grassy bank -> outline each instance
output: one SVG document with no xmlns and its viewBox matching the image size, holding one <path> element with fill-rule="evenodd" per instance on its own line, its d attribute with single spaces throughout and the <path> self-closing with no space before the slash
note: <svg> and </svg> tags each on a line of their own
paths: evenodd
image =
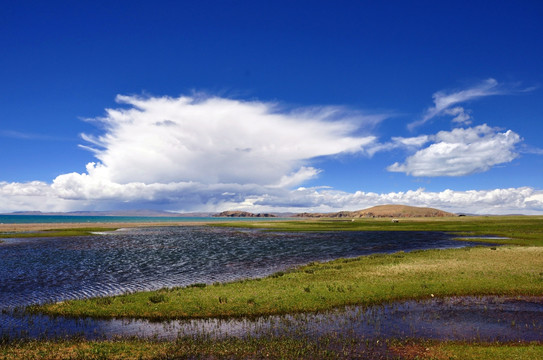
<svg viewBox="0 0 543 360">
<path fill-rule="evenodd" d="M 74 316 L 151 318 L 158 319 L 254 316 L 317 311 L 354 304 L 369 305 L 398 300 L 463 295 L 543 295 L 543 247 L 528 247 L 504 246 L 420 251 L 386 255 L 380 254 L 350 259 L 340 259 L 326 263 L 313 263 L 290 271 L 277 273 L 267 278 L 212 285 L 198 284 L 185 288 L 164 289 L 152 292 L 143 292 L 112 297 L 70 301 L 30 308 L 31 310 L 56 315 Z"/>
<path fill-rule="evenodd" d="M 441 231 L 454 233 L 460 236 L 470 236 L 491 235 L 510 238 L 506 240 L 490 240 L 494 242 L 520 245 L 543 246 L 543 216 L 477 216 L 472 217 L 422 218 L 401 218 L 398 223 L 392 223 L 390 218 L 360 219 L 309 219 L 293 221 L 247 222 L 237 222 L 216 224 L 212 226 L 222 226 L 265 229 L 279 231 Z"/>
<path fill-rule="evenodd" d="M 522 344 L 479 344 L 449 343 L 384 340 L 345 339 L 326 337 L 316 340 L 273 337 L 269 338 L 229 339 L 212 341 L 208 340 L 183 338 L 172 342 L 132 340 L 100 341 L 73 340 L 67 341 L 30 341 L 0 344 L 0 358 L 5 360 L 34 359 L 76 360 L 81 359 L 208 359 L 348 359 L 354 358 L 375 359 L 458 359 L 466 360 L 477 359 L 510 360 L 508 359 L 527 360 L 543 358 L 543 347 L 540 343 Z"/>
</svg>

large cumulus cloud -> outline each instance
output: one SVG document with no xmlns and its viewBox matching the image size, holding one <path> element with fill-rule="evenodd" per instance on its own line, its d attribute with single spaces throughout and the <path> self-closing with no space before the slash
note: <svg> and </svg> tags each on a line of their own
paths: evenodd
<svg viewBox="0 0 543 360">
<path fill-rule="evenodd" d="M 339 107 L 319 107 L 284 110 L 276 104 L 253 101 L 243 101 L 198 95 L 189 98 L 118 96 L 117 101 L 123 105 L 116 109 L 108 109 L 105 116 L 90 120 L 100 125 L 104 133 L 97 136 L 82 134 L 87 143 L 81 146 L 94 152 L 97 161 L 87 164 L 86 172 L 62 174 L 56 177 L 50 186 L 41 184 L 48 196 L 103 208 L 114 203 L 159 204 L 184 210 L 215 209 L 225 203 L 243 203 L 244 199 L 255 195 L 283 193 L 317 176 L 321 170 L 311 166 L 312 158 L 350 153 L 362 153 L 375 141 L 375 137 L 363 132 L 385 118 L 385 115 L 367 115 Z M 33 184 L 18 184 L 29 192 L 34 188 Z"/>
<path fill-rule="evenodd" d="M 316 175 L 319 171 L 306 166 L 310 158 L 346 153 L 359 152 L 376 139 L 372 136 L 357 136 L 352 134 L 366 122 L 375 121 L 375 117 L 352 113 L 337 107 L 324 107 L 283 112 L 274 104 L 258 102 L 246 102 L 215 97 L 181 97 L 177 98 L 161 97 L 142 98 L 130 96 L 117 96 L 119 102 L 130 105 L 129 109 L 109 109 L 105 117 L 97 119 L 105 128 L 105 134 L 97 137 L 82 135 L 91 144 L 100 162 L 88 168 L 88 175 L 120 184 L 135 182 L 145 183 L 196 182 L 210 184 L 225 183 L 275 185 L 300 183 Z M 88 180 L 81 176 L 80 181 Z"/>
</svg>

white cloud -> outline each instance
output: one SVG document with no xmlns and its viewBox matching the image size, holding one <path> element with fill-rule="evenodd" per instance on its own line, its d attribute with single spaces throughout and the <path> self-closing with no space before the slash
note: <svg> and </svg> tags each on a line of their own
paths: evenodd
<svg viewBox="0 0 543 360">
<path fill-rule="evenodd" d="M 373 136 L 354 134 L 383 120 L 385 115 L 366 115 L 339 107 L 318 107 L 295 109 L 287 111 L 272 103 L 242 101 L 198 95 L 193 97 L 150 97 L 118 96 L 116 100 L 126 106 L 116 109 L 107 109 L 105 117 L 90 119 L 103 127 L 104 132 L 101 136 L 81 135 L 90 145 L 82 146 L 93 151 L 98 161 L 87 164 L 86 172 L 62 174 L 56 177 L 51 185 L 43 183 L 17 184 L 2 184 L 2 197 L 34 199 L 43 198 L 60 200 L 57 208 L 69 210 L 71 205 L 93 209 L 104 208 L 116 203 L 149 204 L 165 204 L 185 209 L 218 208 L 225 202 L 239 202 L 256 195 L 277 193 L 296 186 L 317 176 L 322 171 L 309 165 L 313 158 L 348 153 L 362 152 L 376 140 Z M 30 205 L 14 205 L 4 206 L 4 211 L 28 209 Z M 38 201 L 29 201 L 35 209 L 44 209 Z"/>
<path fill-rule="evenodd" d="M 414 206 L 433 207 L 456 213 L 491 214 L 511 214 L 515 213 L 532 214 L 543 214 L 543 191 L 527 187 L 516 188 L 485 190 L 455 191 L 450 189 L 439 192 L 429 192 L 422 189 L 412 190 L 404 192 L 378 193 L 358 191 L 354 193 L 349 193 L 332 189 L 302 188 L 291 192 L 288 197 L 278 198 L 272 196 L 262 197 L 253 203 L 261 209 L 275 209 L 279 207 L 285 210 L 296 211 L 305 211 L 326 212 L 342 210 L 358 210 L 381 204 L 405 204 Z"/>
<path fill-rule="evenodd" d="M 106 133 L 98 137 L 82 136 L 93 144 L 96 157 L 100 160 L 87 175 L 119 184 L 135 182 L 145 184 L 179 182 L 258 184 L 263 185 L 295 185 L 292 180 L 305 181 L 319 171 L 305 171 L 310 158 L 346 153 L 360 152 L 376 139 L 372 136 L 356 136 L 351 134 L 362 126 L 366 118 L 362 115 L 345 111 L 337 107 L 325 107 L 282 112 L 273 104 L 258 102 L 245 102 L 214 97 L 199 99 L 191 97 L 170 98 L 166 97 L 141 98 L 128 96 L 118 96 L 117 100 L 132 107 L 125 109 L 109 109 L 105 117 L 97 119 L 105 127 Z M 366 121 L 375 123 L 375 116 L 369 116 Z M 299 174 L 286 181 L 292 172 Z"/>
<path fill-rule="evenodd" d="M 39 181 L 33 181 L 26 183 L 16 183 L 0 182 L 0 212 L 25 211 L 45 210 L 50 211 L 63 211 L 70 208 L 70 205 L 74 205 L 70 201 L 58 197 L 47 183 Z"/>
<path fill-rule="evenodd" d="M 428 108 L 420 120 L 411 123 L 407 126 L 411 130 L 427 122 L 433 118 L 441 115 L 446 114 L 455 116 L 454 122 L 465 123 L 471 118 L 462 107 L 456 107 L 450 110 L 450 107 L 460 103 L 488 96 L 503 94 L 506 92 L 495 79 L 490 78 L 470 88 L 447 93 L 448 92 L 440 91 L 433 94 L 433 98 L 434 106 Z"/>
<path fill-rule="evenodd" d="M 402 192 L 379 193 L 359 191 L 352 193 L 332 189 L 327 187 L 303 188 L 292 190 L 253 185 L 182 183 L 160 184 L 99 184 L 108 188 L 98 191 L 98 184 L 87 184 L 87 188 L 78 188 L 71 193 L 69 184 L 63 184 L 61 192 L 56 184 L 52 186 L 42 182 L 18 183 L 0 182 L 0 213 L 16 210 L 66 211 L 75 210 L 111 210 L 126 201 L 133 209 L 135 204 L 147 207 L 159 204 L 161 209 L 188 211 L 220 211 L 230 209 L 238 209 L 256 212 L 273 211 L 285 211 L 300 212 L 304 211 L 327 212 L 343 210 L 356 210 L 382 204 L 402 204 L 432 207 L 456 213 L 491 214 L 543 214 L 543 191 L 528 187 L 484 190 L 455 191 L 450 189 L 439 192 L 431 192 L 421 189 Z M 82 199 L 80 194 L 86 194 L 90 199 Z M 71 177 L 67 176 L 63 180 L 69 181 Z M 76 184 L 80 185 L 81 181 L 77 179 Z M 77 195 L 72 200 L 71 195 Z"/>
<path fill-rule="evenodd" d="M 444 110 L 444 114 L 450 115 L 455 117 L 451 120 L 455 123 L 460 124 L 469 125 L 472 123 L 471 118 L 468 111 L 467 111 L 462 107 L 458 106 L 453 108 Z"/>
<path fill-rule="evenodd" d="M 390 151 L 394 149 L 401 148 L 411 150 L 419 148 L 431 140 L 431 137 L 427 135 L 422 135 L 420 136 L 407 138 L 403 137 L 392 137 L 390 142 L 382 143 L 375 143 L 368 147 L 366 151 L 365 151 L 371 158 L 375 153 L 385 151 Z"/>
<path fill-rule="evenodd" d="M 439 176 L 461 176 L 489 170 L 493 166 L 509 162 L 516 158 L 518 154 L 515 147 L 521 140 L 520 136 L 511 130 L 501 132 L 484 124 L 480 126 L 465 129 L 459 128 L 449 131 L 442 131 L 430 138 L 434 142 L 429 146 L 408 157 L 403 164 L 397 162 L 391 165 L 387 169 L 392 172 L 403 172 L 409 175 L 434 177 Z"/>
</svg>

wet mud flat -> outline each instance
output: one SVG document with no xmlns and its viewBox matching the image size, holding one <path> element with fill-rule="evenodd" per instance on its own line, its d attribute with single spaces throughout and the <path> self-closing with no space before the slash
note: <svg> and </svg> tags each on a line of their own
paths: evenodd
<svg viewBox="0 0 543 360">
<path fill-rule="evenodd" d="M 441 299 L 434 298 L 425 300 L 397 302 L 378 306 L 362 307 L 357 306 L 325 312 L 263 317 L 252 319 L 243 318 L 235 319 L 178 320 L 159 322 L 144 320 L 122 319 L 103 320 L 99 319 L 76 319 L 27 314 L 22 311 L 4 311 L 0 316 L 0 337 L 12 339 L 48 339 L 77 337 L 89 340 L 100 340 L 135 337 L 139 338 L 172 340 L 183 337 L 214 339 L 260 337 L 286 337 L 316 339 L 324 337 L 340 337 L 344 339 L 428 339 L 445 341 L 510 342 L 543 341 L 543 297 L 507 297 L 486 296 L 482 297 L 452 297 Z"/>
</svg>

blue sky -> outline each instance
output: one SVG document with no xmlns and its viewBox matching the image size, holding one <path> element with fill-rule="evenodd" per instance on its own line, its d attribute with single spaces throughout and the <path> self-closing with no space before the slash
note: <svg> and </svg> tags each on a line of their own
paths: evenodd
<svg viewBox="0 0 543 360">
<path fill-rule="evenodd" d="M 175 211 L 217 211 L 235 208 L 252 211 L 336 211 L 391 203 L 436 207 L 454 212 L 543 214 L 543 41 L 543 3 L 539 1 L 500 1 L 491 5 L 482 1 L 335 1 L 115 1 L 50 1 L 41 3 L 5 2 L 0 13 L 0 80 L 0 212 L 30 210 L 53 211 L 132 209 L 148 208 Z"/>
</svg>

